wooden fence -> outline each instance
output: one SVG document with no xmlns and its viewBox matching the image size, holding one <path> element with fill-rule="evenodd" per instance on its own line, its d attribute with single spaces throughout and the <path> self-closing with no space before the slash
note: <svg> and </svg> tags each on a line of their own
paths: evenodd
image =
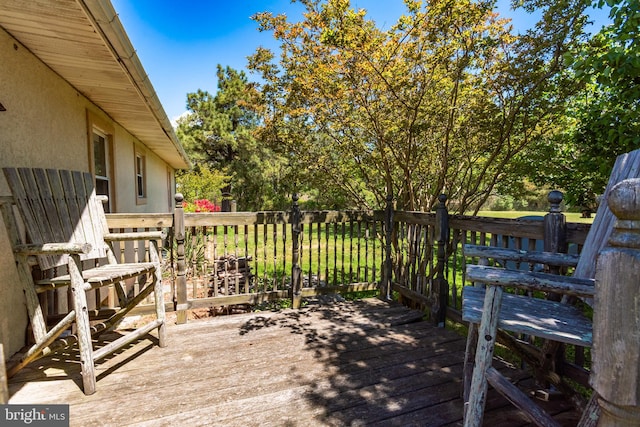
<svg viewBox="0 0 640 427">
<path fill-rule="evenodd" d="M 545 231 L 545 223 L 560 211 L 547 215 L 547 221 L 539 219 L 504 219 L 449 215 L 446 209 L 446 197 L 441 197 L 440 204 L 434 213 L 394 211 L 390 202 L 385 210 L 367 212 L 357 211 L 299 211 L 296 199 L 290 211 L 202 213 L 184 213 L 180 199 L 173 214 L 107 214 L 109 228 L 120 231 L 135 230 L 165 230 L 168 237 L 165 243 L 165 262 L 171 300 L 167 305 L 167 310 L 178 310 L 178 322 L 186 322 L 188 310 L 258 303 L 289 298 L 296 307 L 302 297 L 325 293 L 377 290 L 384 296 L 391 297 L 393 293 L 405 303 L 425 309 L 436 323 L 443 324 L 446 315 L 457 320 L 466 261 L 462 255 L 462 244 L 468 243 L 527 249 L 544 248 L 557 251 L 558 241 L 565 246 L 558 249 L 579 253 L 589 228 L 588 224 L 567 223 L 562 236 L 553 228 Z M 129 242 L 118 251 L 123 260 L 144 258 L 144 247 Z M 533 265 L 520 268 L 542 268 Z"/>
<path fill-rule="evenodd" d="M 523 249 L 579 253 L 589 230 L 589 224 L 566 223 L 559 208 L 560 198 L 550 196 L 550 212 L 538 218 L 506 219 L 449 215 L 446 208 L 446 197 L 442 196 L 435 212 L 394 211 L 390 199 L 385 210 L 368 212 L 354 211 L 300 211 L 295 197 L 290 211 L 273 212 L 184 213 L 180 196 L 173 215 L 123 214 L 107 214 L 109 227 L 118 231 L 163 229 L 168 235 L 165 243 L 166 291 L 171 298 L 166 307 L 168 311 L 176 311 L 177 323 L 185 323 L 191 310 L 220 310 L 231 307 L 254 305 L 275 300 L 290 300 L 293 307 L 299 307 L 302 298 L 325 293 L 340 293 L 377 289 L 382 297 L 395 297 L 405 304 L 424 310 L 435 324 L 444 325 L 447 316 L 460 324 L 460 295 L 465 279 L 466 262 L 476 262 L 464 258 L 461 247 L 466 243 Z M 569 348 L 564 372 L 588 388 L 589 353 L 580 348 Z M 143 259 L 146 249 L 133 241 L 115 250 L 124 260 Z M 540 265 L 515 265 L 514 268 L 545 269 Z M 94 299 L 103 305 L 114 302 L 115 298 Z M 134 293 L 137 284 L 133 283 L 129 285 Z"/>
</svg>

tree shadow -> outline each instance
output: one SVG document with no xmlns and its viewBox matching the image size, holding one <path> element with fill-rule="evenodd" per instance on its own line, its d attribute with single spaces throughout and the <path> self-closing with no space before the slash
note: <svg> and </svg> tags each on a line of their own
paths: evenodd
<svg viewBox="0 0 640 427">
<path fill-rule="evenodd" d="M 252 318 L 240 327 L 240 334 L 246 334 L 259 329 L 276 327 L 288 329 L 290 333 L 304 336 L 305 347 L 322 366 L 323 374 L 311 380 L 309 374 L 293 370 L 294 382 L 304 387 L 303 400 L 313 408 L 315 421 L 327 425 L 438 425 L 459 421 L 463 413 L 460 399 L 464 338 L 454 332 L 435 328 L 427 322 L 420 322 L 423 313 L 392 304 L 386 304 L 376 299 L 345 303 L 311 304 L 303 310 L 286 310 L 276 316 Z"/>
</svg>

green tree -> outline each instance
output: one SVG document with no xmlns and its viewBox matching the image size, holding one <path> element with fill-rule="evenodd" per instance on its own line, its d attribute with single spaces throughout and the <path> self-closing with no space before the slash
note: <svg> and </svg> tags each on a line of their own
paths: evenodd
<svg viewBox="0 0 640 427">
<path fill-rule="evenodd" d="M 611 7 L 610 14 L 611 24 L 605 27 L 572 55 L 567 55 L 567 59 L 572 66 L 576 79 L 584 83 L 583 90 L 573 98 L 564 121 L 563 130 L 547 145 L 547 156 L 554 158 L 553 162 L 541 171 L 538 181 L 565 188 L 567 201 L 577 207 L 592 209 L 596 207 L 596 196 L 603 192 L 615 160 L 618 155 L 640 147 L 640 41 L 638 31 L 640 27 L 640 0 L 609 0 L 596 2 L 595 7 Z"/>
<path fill-rule="evenodd" d="M 192 170 L 186 171 L 178 172 L 176 178 L 177 186 L 177 190 L 183 194 L 185 201 L 192 202 L 198 199 L 206 199 L 215 202 L 219 205 L 221 201 L 222 189 L 228 185 L 228 177 L 215 170 L 211 170 L 204 164 L 196 164 Z"/>
<path fill-rule="evenodd" d="M 307 10 L 301 22 L 288 22 L 286 16 L 261 13 L 254 17 L 262 31 L 271 31 L 282 49 L 278 62 L 269 50 L 259 49 L 250 59 L 249 68 L 263 73 L 262 92 L 267 106 L 260 137 L 280 149 L 299 170 L 297 179 L 312 183 L 324 192 L 349 199 L 352 206 L 381 207 L 389 190 L 393 192 L 399 209 L 431 210 L 441 192 L 449 195 L 452 207 L 460 212 L 479 208 L 499 184 L 519 172 L 510 161 L 547 133 L 564 108 L 564 99 L 575 87 L 562 72 L 562 57 L 579 38 L 584 20 L 582 1 L 524 1 L 522 6 L 541 10 L 543 18 L 533 29 L 521 36 L 512 35 L 506 22 L 493 13 L 494 1 L 459 1 L 433 0 L 424 3 L 406 0 L 407 12 L 387 31 L 379 30 L 363 10 L 353 10 L 348 0 L 301 0 Z"/>
<path fill-rule="evenodd" d="M 219 174 L 227 177 L 225 185 L 220 188 L 221 193 L 229 194 L 228 198 L 235 199 L 240 210 L 254 210 L 278 208 L 288 203 L 287 179 L 283 179 L 287 171 L 286 162 L 258 140 L 254 134 L 260 120 L 261 104 L 261 97 L 254 84 L 249 82 L 244 72 L 217 65 L 218 90 L 214 96 L 203 89 L 187 95 L 187 104 L 189 114 L 179 120 L 177 133 L 195 164 L 203 166 L 203 170 L 218 171 Z"/>
</svg>

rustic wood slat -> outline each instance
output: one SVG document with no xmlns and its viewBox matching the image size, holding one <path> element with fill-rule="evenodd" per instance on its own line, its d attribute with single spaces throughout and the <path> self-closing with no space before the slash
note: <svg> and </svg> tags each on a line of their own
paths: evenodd
<svg viewBox="0 0 640 427">
<path fill-rule="evenodd" d="M 596 213 L 596 219 L 593 223 L 584 245 L 581 258 L 582 262 L 579 263 L 574 274 L 575 277 L 594 278 L 596 264 L 594 261 L 599 253 L 607 243 L 611 234 L 615 221 L 615 217 L 612 213 L 607 203 L 609 193 L 615 184 L 625 179 L 640 178 L 640 149 L 618 156 L 615 163 L 601 202 Z"/>
<path fill-rule="evenodd" d="M 107 249 L 103 236 L 108 230 L 101 202 L 94 192 L 92 174 L 84 172 L 20 168 L 4 168 L 4 172 L 13 195 L 13 199 L 25 228 L 28 240 L 24 240 L 16 230 L 18 221 L 11 206 L 2 205 L 2 212 L 11 237 L 35 341 L 18 361 L 11 361 L 10 373 L 14 373 L 31 361 L 47 354 L 54 348 L 64 347 L 77 340 L 81 360 L 83 387 L 86 394 L 95 393 L 96 377 L 93 359 L 92 328 L 89 323 L 87 291 L 94 290 L 90 295 L 95 297 L 95 307 L 99 308 L 108 294 L 102 287 L 141 277 L 152 279 L 150 284 L 129 301 L 120 291 L 120 302 L 127 304 L 124 309 L 114 313 L 108 322 L 115 322 L 143 300 L 151 291 L 155 291 L 156 320 L 136 330 L 132 339 L 119 341 L 109 345 L 108 349 L 118 349 L 154 329 L 158 329 L 160 347 L 166 345 L 164 334 L 164 303 L 160 272 L 160 261 L 157 251 L 157 241 L 162 235 L 158 232 L 145 232 L 135 236 L 131 233 L 120 236 L 127 240 L 136 239 L 142 260 L 146 257 L 146 246 L 137 239 L 151 239 L 149 256 L 151 262 L 117 264 L 115 255 Z M 72 296 L 73 308 L 48 331 L 44 317 L 46 298 L 42 306 L 36 293 L 69 285 Z M 37 254 L 41 270 L 45 272 L 44 277 L 54 276 L 48 269 L 66 266 L 66 274 L 34 282 L 30 270 L 29 255 Z M 69 328 L 73 318 L 78 339 L 56 338 Z M 86 264 L 96 265 L 95 258 L 108 258 L 109 264 L 86 269 L 83 260 L 95 260 Z"/>
<path fill-rule="evenodd" d="M 488 388 L 488 384 L 486 380 L 486 371 L 491 366 L 497 334 L 503 291 L 502 287 L 496 286 L 490 286 L 483 295 L 483 306 L 487 308 L 481 312 L 481 320 L 479 320 L 477 348 L 475 355 L 474 367 L 471 378 L 469 393 L 469 401 L 465 402 L 464 415 L 464 427 L 481 427 Z"/>
<path fill-rule="evenodd" d="M 34 255 L 49 254 L 54 255 L 75 253 L 76 254 L 85 254 L 89 253 L 91 249 L 91 245 L 87 243 L 46 243 L 44 244 L 27 244 L 14 246 L 14 252 L 26 255 Z"/>
<path fill-rule="evenodd" d="M 590 347 L 592 343 L 592 329 L 589 319 L 576 307 L 558 302 L 533 298 L 526 296 L 504 293 L 502 307 L 499 315 L 498 324 L 500 328 L 524 334 L 537 336 L 566 343 Z M 485 293 L 483 288 L 467 286 L 463 290 L 464 305 L 462 315 L 465 321 L 480 324 Z"/>
<path fill-rule="evenodd" d="M 120 281 L 139 276 L 144 273 L 152 273 L 157 267 L 156 263 L 147 262 L 116 264 L 109 264 L 82 271 L 83 280 L 89 284 L 88 289 L 89 289 L 113 283 L 115 281 Z M 50 284 L 55 287 L 67 285 L 71 283 L 71 279 L 68 274 L 42 280 L 37 282 L 38 285 L 45 284 Z"/>
<path fill-rule="evenodd" d="M 169 327 L 173 345 L 162 352 L 148 351 L 149 339 L 132 344 L 135 358 L 126 364 L 121 363 L 127 354 L 115 355 L 103 364 L 111 373 L 98 380 L 98 390 L 94 396 L 83 396 L 73 382 L 78 379 L 78 368 L 62 371 L 54 359 L 42 359 L 42 366 L 48 368 L 33 372 L 25 370 L 10 381 L 11 403 L 70 403 L 70 426 L 100 425 L 107 418 L 111 424 L 162 425 L 294 425 L 316 426 L 339 425 L 461 425 L 462 400 L 458 398 L 464 338 L 450 330 L 433 328 L 428 322 L 415 322 L 386 326 L 380 324 L 391 308 L 399 319 L 401 312 L 391 305 L 383 306 L 377 300 L 331 306 L 311 305 L 300 311 L 265 312 L 219 317 Z M 487 411 L 499 418 L 507 402 L 496 394 L 490 393 Z M 529 374 L 500 366 L 499 370 L 512 381 L 530 382 Z M 167 360 L 179 361 L 166 370 Z"/>
<path fill-rule="evenodd" d="M 527 396 L 514 385 L 507 380 L 493 367 L 489 367 L 486 372 L 488 382 L 516 406 L 525 412 L 529 417 L 532 422 L 541 427 L 561 427 L 554 419 L 532 402 L 530 398 Z"/>
<path fill-rule="evenodd" d="M 70 171 L 66 170 L 59 171 L 54 171 L 51 173 L 59 173 L 62 190 L 61 188 L 64 199 L 64 205 L 66 206 L 70 221 L 74 228 L 73 235 L 74 241 L 79 241 L 84 238 L 84 231 L 82 226 L 81 215 L 82 210 L 78 204 L 78 200 L 74 191 L 73 190 L 73 179 Z"/>
<path fill-rule="evenodd" d="M 500 248 L 489 246 L 465 245 L 463 249 L 465 256 L 474 257 L 489 258 L 501 260 L 508 260 L 529 263 L 538 263 L 557 266 L 574 267 L 577 265 L 580 257 L 578 255 L 546 252 L 538 252 L 527 250 Z M 530 242 L 534 241 L 530 238 Z"/>
<path fill-rule="evenodd" d="M 551 339 L 556 343 L 547 341 L 541 352 L 551 355 L 558 342 L 565 342 L 581 346 L 590 346 L 593 341 L 592 322 L 573 307 L 552 301 L 536 300 L 514 295 L 506 295 L 502 298 L 489 300 L 491 293 L 505 285 L 530 290 L 541 290 L 560 294 L 586 297 L 588 303 L 595 292 L 593 284 L 597 256 L 608 242 L 616 219 L 607 205 L 607 199 L 615 184 L 626 178 L 638 178 L 640 174 L 640 149 L 617 158 L 595 220 L 591 227 L 572 277 L 552 276 L 540 273 L 516 271 L 500 268 L 467 265 L 466 277 L 471 281 L 489 284 L 487 291 L 471 287 L 465 288 L 463 296 L 463 319 L 474 322 L 480 322 L 481 331 L 490 330 L 494 321 L 499 320 L 498 326 L 508 330 Z M 481 417 L 485 399 L 482 389 L 492 372 L 487 370 L 486 357 L 493 351 L 486 348 L 482 331 L 479 338 L 478 349 L 469 398 L 472 416 L 465 416 L 465 425 L 475 425 Z M 560 216 L 559 204 L 561 200 L 557 195 L 554 208 L 551 194 L 552 209 L 544 223 L 549 228 L 555 229 L 562 228 L 564 218 Z M 500 249 L 487 249 L 483 255 L 481 250 L 471 247 L 469 253 L 484 259 L 491 257 L 499 259 Z M 615 283 L 619 280 L 625 283 L 626 277 L 618 269 L 610 273 L 609 282 Z M 489 311 L 497 316 L 494 304 L 500 304 L 503 298 L 504 303 L 497 319 L 485 317 Z M 594 370 L 596 374 L 616 364 L 604 362 L 603 368 Z M 551 359 L 541 361 L 543 370 L 549 370 Z M 520 393 L 509 387 L 504 387 L 503 391 L 508 395 Z M 557 242 L 545 242 L 545 250 L 563 250 L 550 247 Z M 520 402 L 517 396 L 512 400 L 518 405 L 528 406 L 528 402 Z M 629 198 L 635 200 L 638 190 L 633 190 Z M 607 384 L 611 384 L 610 376 L 605 375 Z M 620 352 L 603 352 L 602 354 L 617 354 Z M 593 363 L 601 363 L 602 356 Z M 607 258 L 601 255 L 600 262 Z M 592 384 L 597 383 L 592 377 Z M 600 296 L 600 304 L 604 298 Z"/>
<path fill-rule="evenodd" d="M 45 170 L 41 169 L 35 169 L 33 172 L 37 188 L 36 194 L 38 194 L 44 209 L 46 217 L 41 219 L 41 221 L 47 219 L 48 227 L 51 231 L 52 239 L 50 242 L 67 242 L 72 235 L 65 235 L 63 231 L 63 222 L 60 217 L 61 213 L 56 205 L 50 185 Z"/>
<path fill-rule="evenodd" d="M 560 292 L 569 295 L 585 297 L 593 297 L 595 290 L 593 279 L 583 279 L 575 277 L 555 275 L 551 274 L 516 270 L 512 270 L 495 267 L 479 265 L 467 265 L 467 277 L 469 281 L 502 286 L 531 290 L 549 292 Z"/>
<path fill-rule="evenodd" d="M 3 342 L 0 342 L 0 405 L 3 405 L 7 403 L 9 399 L 8 380 L 6 371 Z"/>
<path fill-rule="evenodd" d="M 53 199 L 56 207 L 56 211 L 59 212 L 59 218 L 62 227 L 63 235 L 68 237 L 64 241 L 69 241 L 69 237 L 78 242 L 78 237 L 75 232 L 75 228 L 71 220 L 72 215 L 70 213 L 61 178 L 56 170 L 49 169 L 46 171 Z"/>
</svg>

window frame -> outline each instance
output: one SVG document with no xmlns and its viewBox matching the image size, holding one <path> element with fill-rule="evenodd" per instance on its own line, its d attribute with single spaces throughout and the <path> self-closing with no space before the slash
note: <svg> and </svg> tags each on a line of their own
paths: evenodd
<svg viewBox="0 0 640 427">
<path fill-rule="evenodd" d="M 93 176 L 96 189 L 98 188 L 98 177 L 96 173 L 95 156 L 95 148 L 94 135 L 104 138 L 105 150 L 105 159 L 107 176 L 105 177 L 108 184 L 108 203 L 104 205 L 105 212 L 117 212 L 116 201 L 116 179 L 114 165 L 115 161 L 114 152 L 114 138 L 115 130 L 113 124 L 87 109 L 87 126 L 88 156 L 89 170 Z"/>
<path fill-rule="evenodd" d="M 143 150 L 136 147 L 134 155 L 134 167 L 135 189 L 135 197 L 137 205 L 143 205 L 147 203 L 148 192 L 147 181 L 147 168 L 146 155 Z"/>
</svg>

